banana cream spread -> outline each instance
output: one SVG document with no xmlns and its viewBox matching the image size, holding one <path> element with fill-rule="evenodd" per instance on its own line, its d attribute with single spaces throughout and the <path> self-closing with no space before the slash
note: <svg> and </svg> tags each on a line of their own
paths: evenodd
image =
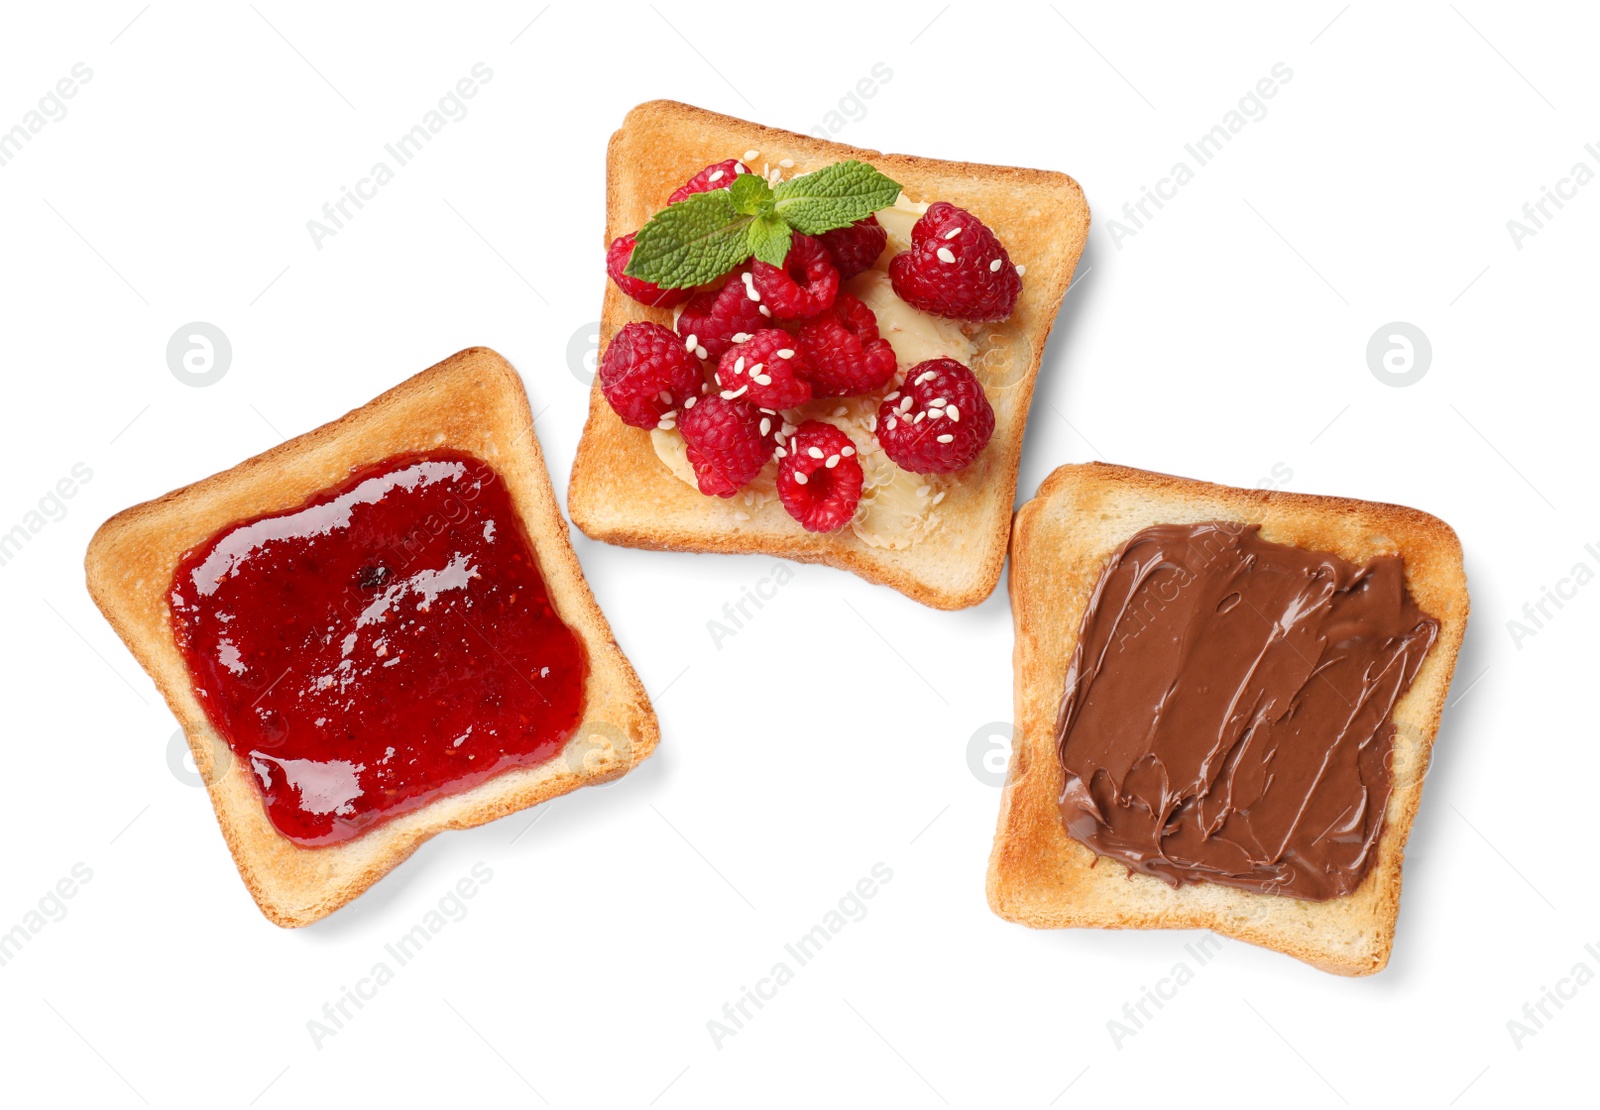
<svg viewBox="0 0 1600 1110">
<path fill-rule="evenodd" d="M 1409 597 L 1400 556 L 1382 555 L 1358 566 L 1332 554 L 1264 541 L 1256 524 L 1157 525 L 1139 532 L 1111 557 L 1089 601 L 1070 663 L 1058 721 L 1057 749 L 1065 774 L 1059 808 L 1068 833 L 1095 851 L 1175 886 L 1201 880 L 1321 902 L 1353 892 L 1374 865 L 1390 792 L 1395 705 L 1410 685 L 1441 627 Z"/>
<path fill-rule="evenodd" d="M 901 387 L 905 369 L 932 358 L 949 357 L 971 367 L 979 352 L 958 321 L 937 317 L 912 308 L 895 294 L 886 270 L 889 259 L 910 246 L 912 227 L 928 207 L 900 196 L 893 207 L 875 213 L 890 239 L 876 266 L 844 282 L 840 288 L 862 300 L 876 316 L 880 336 L 888 341 L 896 354 L 897 374 L 879 393 L 850 398 L 817 399 L 782 415 L 793 426 L 807 419 L 825 420 L 841 428 L 855 444 L 864 475 L 863 493 L 850 529 L 867 546 L 897 549 L 909 547 L 938 524 L 938 507 L 959 479 L 958 475 L 922 476 L 902 470 L 887 457 L 875 438 L 876 414 L 883 395 Z M 698 488 L 693 470 L 686 457 L 683 436 L 675 429 L 654 429 L 650 434 L 657 456 L 674 475 L 692 487 Z M 732 500 L 737 519 L 746 519 L 776 500 L 776 460 Z"/>
</svg>

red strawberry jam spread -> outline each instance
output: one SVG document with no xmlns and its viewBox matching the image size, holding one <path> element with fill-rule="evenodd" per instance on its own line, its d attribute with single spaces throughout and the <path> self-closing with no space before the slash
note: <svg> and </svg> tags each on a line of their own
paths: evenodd
<svg viewBox="0 0 1600 1110">
<path fill-rule="evenodd" d="M 487 464 L 466 454 L 442 451 L 393 458 L 356 471 L 342 486 L 319 493 L 298 509 L 237 523 L 185 555 L 169 593 L 174 633 L 205 711 L 234 753 L 253 772 L 271 821 L 279 832 L 302 847 L 339 843 L 439 797 L 471 788 L 505 770 L 540 763 L 556 753 L 581 722 L 586 656 L 580 640 L 554 611 L 529 540 L 503 482 Z"/>
</svg>

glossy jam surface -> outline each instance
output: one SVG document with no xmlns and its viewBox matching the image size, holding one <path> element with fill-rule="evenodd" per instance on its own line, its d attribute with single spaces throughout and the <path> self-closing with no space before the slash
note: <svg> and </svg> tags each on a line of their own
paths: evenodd
<svg viewBox="0 0 1600 1110">
<path fill-rule="evenodd" d="M 238 523 L 186 554 L 175 575 L 169 598 L 173 628 L 200 701 L 237 758 L 254 773 L 270 820 L 280 833 L 304 847 L 339 843 L 440 796 L 470 788 L 505 770 L 551 758 L 581 722 L 586 659 L 582 643 L 553 610 L 534 552 L 504 484 L 489 465 L 461 453 L 435 452 L 376 463 L 293 511 Z"/>
</svg>

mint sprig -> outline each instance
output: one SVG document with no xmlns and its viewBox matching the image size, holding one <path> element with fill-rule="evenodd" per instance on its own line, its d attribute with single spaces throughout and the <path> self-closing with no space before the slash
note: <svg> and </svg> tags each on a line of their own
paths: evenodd
<svg viewBox="0 0 1600 1110">
<path fill-rule="evenodd" d="M 775 211 L 793 228 L 811 236 L 847 226 L 878 210 L 892 206 L 901 191 L 900 185 L 865 163 L 852 160 L 836 163 L 782 183 L 774 190 Z"/>
<path fill-rule="evenodd" d="M 724 275 L 752 256 L 773 266 L 781 266 L 790 248 L 793 230 L 812 235 L 847 226 L 895 202 L 901 186 L 865 163 L 852 160 L 836 163 L 771 187 L 763 177 L 749 173 L 737 175 L 727 188 L 695 194 L 658 212 L 636 235 L 634 251 L 625 272 L 663 288 L 683 288 L 703 284 Z"/>
</svg>

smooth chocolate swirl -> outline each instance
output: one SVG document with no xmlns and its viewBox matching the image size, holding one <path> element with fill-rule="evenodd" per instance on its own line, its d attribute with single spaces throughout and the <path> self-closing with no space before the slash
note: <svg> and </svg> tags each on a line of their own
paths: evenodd
<svg viewBox="0 0 1600 1110">
<path fill-rule="evenodd" d="M 1205 523 L 1154 526 L 1138 533 L 1111 557 L 1089 601 L 1070 666 L 1058 721 L 1057 748 L 1066 775 L 1059 806 L 1068 833 L 1094 850 L 1174 885 L 1202 881 L 1320 901 L 1351 893 L 1374 865 L 1391 786 L 1394 705 L 1409 687 L 1440 628 L 1407 594 L 1400 556 L 1384 554 L 1358 567 L 1338 556 L 1261 540 L 1258 525 Z"/>
</svg>

